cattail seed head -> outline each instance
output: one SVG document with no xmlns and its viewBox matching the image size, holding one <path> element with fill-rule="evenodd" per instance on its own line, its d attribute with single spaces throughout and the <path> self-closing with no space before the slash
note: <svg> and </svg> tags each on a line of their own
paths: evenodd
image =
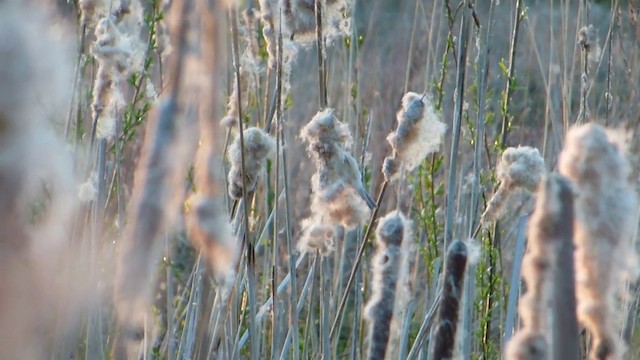
<svg viewBox="0 0 640 360">
<path fill-rule="evenodd" d="M 535 192 L 539 182 L 546 172 L 545 163 L 538 149 L 526 146 L 520 146 L 516 148 L 512 147 L 506 149 L 503 153 L 497 165 L 496 174 L 500 183 L 498 188 L 490 200 L 485 211 L 482 216 L 481 222 L 485 224 L 490 222 L 499 217 L 508 199 L 516 190 L 520 189 L 529 192 Z"/>
<path fill-rule="evenodd" d="M 383 168 L 383 173 L 388 182 L 397 178 L 400 163 L 406 171 L 412 171 L 425 159 L 427 155 L 438 150 L 442 141 L 443 136 L 446 130 L 446 125 L 440 121 L 429 98 L 420 94 L 409 92 L 404 95 L 402 102 L 402 108 L 397 114 L 397 125 L 396 130 L 388 135 L 387 140 L 393 149 L 393 155 L 384 160 L 386 164 Z"/>
<path fill-rule="evenodd" d="M 590 25 L 582 27 L 579 31 L 577 36 L 579 45 L 581 46 L 583 50 L 588 52 L 595 41 L 596 32 L 594 27 L 591 23 Z"/>
<path fill-rule="evenodd" d="M 258 182 L 261 173 L 266 163 L 266 159 L 271 156 L 275 149 L 275 140 L 269 135 L 259 128 L 254 127 L 244 130 L 244 164 L 246 192 L 248 193 L 254 191 Z M 236 200 L 242 198 L 243 181 L 242 176 L 242 155 L 240 143 L 240 138 L 238 135 L 229 148 L 228 157 L 231 167 L 228 177 L 229 185 L 229 195 Z"/>
<path fill-rule="evenodd" d="M 393 323 L 398 320 L 397 315 L 406 302 L 406 290 L 405 286 L 408 270 L 408 263 L 407 259 L 411 243 L 412 232 L 410 223 L 399 211 L 394 211 L 381 218 L 376 233 L 376 252 L 371 265 L 373 274 L 372 289 L 372 295 L 365 309 L 365 316 L 369 323 L 368 339 L 368 350 L 367 359 L 383 359 L 387 357 L 394 330 Z"/>
<path fill-rule="evenodd" d="M 442 298 L 440 302 L 434 330 L 434 335 L 433 358 L 438 359 L 452 359 L 454 355 L 457 328 L 460 309 L 460 305 L 462 301 L 463 288 L 468 257 L 467 248 L 466 243 L 460 240 L 455 240 L 449 246 L 447 250 L 444 274 L 444 283 L 442 293 Z"/>
<path fill-rule="evenodd" d="M 301 138 L 308 143 L 307 151 L 315 163 L 316 171 L 311 180 L 312 194 L 312 215 L 304 224 L 317 224 L 321 223 L 327 226 L 343 225 L 347 228 L 353 228 L 366 222 L 370 214 L 370 209 L 375 208 L 375 203 L 364 188 L 358 164 L 354 158 L 343 148 L 351 143 L 351 135 L 347 126 L 334 117 L 332 109 L 326 109 L 317 113 L 301 131 Z"/>
<path fill-rule="evenodd" d="M 602 127 L 596 124 L 587 124 L 573 128 L 567 134 L 565 147 L 559 158 L 559 170 L 572 181 L 576 189 L 575 213 L 576 277 L 576 288 L 578 304 L 578 318 L 595 338 L 591 356 L 600 359 L 619 358 L 624 351 L 623 346 L 619 339 L 618 322 L 621 316 L 617 301 L 622 294 L 624 281 L 635 276 L 637 271 L 634 252 L 629 245 L 633 236 L 638 206 L 637 194 L 629 182 L 630 169 L 628 161 L 621 151 L 621 146 L 611 141 L 615 139 Z M 605 356 L 596 355 L 598 352 L 609 354 Z"/>
</svg>

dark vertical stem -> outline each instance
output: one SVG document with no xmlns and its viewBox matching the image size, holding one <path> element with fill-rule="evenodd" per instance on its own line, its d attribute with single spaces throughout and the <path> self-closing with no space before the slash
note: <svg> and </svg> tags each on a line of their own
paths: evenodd
<svg viewBox="0 0 640 360">
<path fill-rule="evenodd" d="M 576 313 L 575 275 L 573 233 L 573 193 L 569 182 L 564 178 L 558 175 L 546 181 L 553 181 L 558 187 L 557 199 L 549 199 L 560 203 L 561 209 L 560 216 L 552 221 L 542 221 L 537 225 L 544 229 L 548 228 L 552 225 L 553 232 L 548 236 L 558 243 L 557 253 L 554 267 L 553 308 L 554 327 L 552 325 L 552 353 L 554 359 L 575 360 L 580 358 L 578 339 L 579 335 Z"/>
<path fill-rule="evenodd" d="M 328 105 L 327 97 L 326 68 L 324 44 L 324 40 L 322 30 L 322 0 L 315 0 L 316 31 L 316 39 L 317 47 L 319 83 L 320 109 L 325 109 Z"/>
<path fill-rule="evenodd" d="M 238 35 L 237 10 L 232 6 L 231 11 L 232 39 L 232 55 L 235 74 L 237 97 L 239 136 L 241 153 L 242 181 L 242 199 L 245 206 L 243 206 L 243 226 L 244 230 L 243 235 L 243 241 L 246 246 L 247 268 L 249 307 L 250 318 L 249 321 L 249 336 L 251 344 L 251 358 L 255 360 L 258 356 L 258 336 L 255 324 L 256 312 L 255 273 L 255 257 L 253 244 L 251 242 L 249 222 L 249 209 L 248 194 L 246 190 L 245 161 L 245 154 L 244 137 L 243 133 L 244 129 L 242 109 L 240 67 L 240 58 L 238 47 Z"/>
<path fill-rule="evenodd" d="M 504 150 L 507 146 L 507 140 L 510 123 L 510 117 L 508 108 L 513 89 L 513 83 L 515 71 L 515 60 L 517 43 L 520 25 L 522 18 L 521 11 L 522 13 L 522 0 L 516 0 L 516 8 L 514 20 L 514 26 L 511 39 L 509 60 L 509 64 L 507 82 L 504 95 L 502 101 L 502 107 L 503 117 L 501 127 L 500 147 Z"/>
<path fill-rule="evenodd" d="M 449 162 L 449 168 L 447 188 L 445 232 L 444 246 L 447 248 L 453 236 L 455 198 L 457 186 L 457 165 L 458 149 L 461 131 L 462 116 L 464 99 L 464 91 L 466 71 L 467 47 L 468 42 L 469 22 L 466 12 L 463 12 L 460 28 L 457 58 L 456 87 L 456 92 L 453 125 L 453 130 L 451 148 Z"/>
</svg>

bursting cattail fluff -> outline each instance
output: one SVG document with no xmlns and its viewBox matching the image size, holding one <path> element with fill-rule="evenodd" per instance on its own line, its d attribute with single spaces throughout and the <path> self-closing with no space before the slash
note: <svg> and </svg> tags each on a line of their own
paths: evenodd
<svg viewBox="0 0 640 360">
<path fill-rule="evenodd" d="M 548 336 L 554 330 L 556 335 L 569 338 L 573 335 L 573 345 L 570 340 L 557 345 L 564 349 L 577 349 L 578 330 L 575 315 L 575 294 L 572 290 L 573 285 L 572 268 L 563 267 L 563 261 L 573 265 L 572 252 L 563 252 L 565 258 L 560 257 L 563 245 L 571 246 L 573 235 L 572 227 L 573 215 L 572 189 L 567 180 L 558 175 L 551 175 L 542 181 L 537 196 L 536 207 L 529 224 L 529 247 L 522 266 L 522 277 L 526 284 L 526 291 L 520 299 L 519 312 L 523 327 L 516 333 L 507 346 L 507 360 L 564 358 L 578 360 L 570 356 L 557 357 L 562 354 L 551 354 L 551 343 L 556 343 L 559 337 L 552 339 Z M 561 323 L 559 318 L 553 319 L 561 308 L 569 316 Z M 558 293 L 558 289 L 564 288 L 570 291 Z M 560 334 L 553 327 L 561 329 L 566 333 Z M 561 285 L 556 283 L 563 280 L 569 282 Z M 568 305 L 564 309 L 561 305 Z"/>
<path fill-rule="evenodd" d="M 463 289 L 466 268 L 468 260 L 467 245 L 462 240 L 455 240 L 449 246 L 447 250 L 444 273 L 444 282 L 440 304 L 435 322 L 434 332 L 433 359 L 453 359 L 455 348 L 456 336 L 460 311 L 460 305 L 462 301 Z"/>
<path fill-rule="evenodd" d="M 623 295 L 624 281 L 636 275 L 635 253 L 630 244 L 634 231 L 638 205 L 637 194 L 629 183 L 630 167 L 628 161 L 622 153 L 622 144 L 616 144 L 614 135 L 597 124 L 587 124 L 570 129 L 566 138 L 566 144 L 559 158 L 559 170 L 572 181 L 576 189 L 575 212 L 575 239 L 576 285 L 578 312 L 578 318 L 593 336 L 593 344 L 591 350 L 591 359 L 620 359 L 624 351 L 623 345 L 619 338 L 620 307 L 617 303 Z"/>
<path fill-rule="evenodd" d="M 301 138 L 309 144 L 307 150 L 314 161 L 316 167 L 316 171 L 311 180 L 312 195 L 311 218 L 306 220 L 302 227 L 307 229 L 301 243 L 302 249 L 313 243 L 308 237 L 311 226 L 331 226 L 340 225 L 350 228 L 363 224 L 369 217 L 371 209 L 375 208 L 375 203 L 364 188 L 357 162 L 343 147 L 350 144 L 352 140 L 348 127 L 334 117 L 332 109 L 327 109 L 317 113 L 307 125 L 301 130 Z"/>
<path fill-rule="evenodd" d="M 532 193 L 536 191 L 538 184 L 546 172 L 545 163 L 538 149 L 526 146 L 520 146 L 516 148 L 512 147 L 506 149 L 503 153 L 497 165 L 496 175 L 500 183 L 499 187 L 491 198 L 484 213 L 482 215 L 481 222 L 484 224 L 491 222 L 500 216 L 509 197 L 517 190 L 523 190 Z"/>
<path fill-rule="evenodd" d="M 126 84 L 127 77 L 134 72 L 142 71 L 145 55 L 145 48 L 139 38 L 141 25 L 143 21 L 142 6 L 138 0 L 122 1 L 119 6 L 114 7 L 112 13 L 97 12 L 97 7 L 93 8 L 91 16 L 101 13 L 105 13 L 97 21 L 95 27 L 95 42 L 91 51 L 98 64 L 98 68 L 93 90 L 92 108 L 93 118 L 97 123 L 96 136 L 100 139 L 109 139 L 114 137 L 116 133 L 116 119 L 124 110 L 126 103 L 122 89 Z"/>
<path fill-rule="evenodd" d="M 402 108 L 397 114 L 397 128 L 387 136 L 387 140 L 391 147 L 394 154 L 384 159 L 383 173 L 387 182 L 396 179 L 399 175 L 399 171 L 403 168 L 407 171 L 412 171 L 425 159 L 427 155 L 438 150 L 442 142 L 446 127 L 440 120 L 428 97 L 408 91 L 402 98 Z"/>
<path fill-rule="evenodd" d="M 244 183 L 247 187 L 245 193 L 249 193 L 255 190 L 259 179 L 268 157 L 271 156 L 275 148 L 275 142 L 272 137 L 259 128 L 253 127 L 244 130 L 244 179 Z M 240 142 L 240 138 L 238 135 L 229 148 L 228 157 L 231 166 L 228 177 L 229 186 L 228 191 L 230 196 L 235 199 L 242 199 L 243 190 L 242 167 L 242 155 Z"/>
<path fill-rule="evenodd" d="M 373 276 L 371 298 L 365 307 L 365 316 L 369 324 L 367 339 L 368 345 L 367 360 L 392 358 L 392 343 L 395 336 L 395 323 L 399 321 L 398 314 L 406 304 L 408 291 L 406 284 L 408 269 L 408 257 L 410 250 L 412 233 L 411 222 L 407 220 L 403 214 L 397 211 L 392 211 L 380 220 L 376 234 L 376 251 L 372 261 L 371 269 Z"/>
</svg>

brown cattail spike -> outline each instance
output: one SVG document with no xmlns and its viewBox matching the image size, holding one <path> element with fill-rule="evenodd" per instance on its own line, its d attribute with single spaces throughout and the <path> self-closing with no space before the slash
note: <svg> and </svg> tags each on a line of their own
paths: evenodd
<svg viewBox="0 0 640 360">
<path fill-rule="evenodd" d="M 451 243 L 447 251 L 444 274 L 444 283 L 434 331 L 434 345 L 432 354 L 434 359 L 452 359 L 454 354 L 456 336 L 460 307 L 460 303 L 462 299 L 464 280 L 467 262 L 467 246 L 463 241 L 457 240 Z"/>
<path fill-rule="evenodd" d="M 393 329 L 393 323 L 395 315 L 404 302 L 405 292 L 404 283 L 407 271 L 407 258 L 411 235 L 411 223 L 400 213 L 395 211 L 388 214 L 380 220 L 377 230 L 376 240 L 377 244 L 376 253 L 372 261 L 373 282 L 372 296 L 365 309 L 365 315 L 369 323 L 367 360 L 388 358 Z"/>
</svg>

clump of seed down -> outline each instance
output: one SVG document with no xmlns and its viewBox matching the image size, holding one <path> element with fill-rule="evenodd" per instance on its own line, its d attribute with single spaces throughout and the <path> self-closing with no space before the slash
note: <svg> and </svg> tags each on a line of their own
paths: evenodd
<svg viewBox="0 0 640 360">
<path fill-rule="evenodd" d="M 383 173 L 387 181 L 398 179 L 401 168 L 407 171 L 412 171 L 431 153 L 437 151 L 441 144 L 447 126 L 442 123 L 428 97 L 412 92 L 407 92 L 402 99 L 402 107 L 397 114 L 397 125 L 396 130 L 388 135 L 387 140 L 393 149 L 393 154 L 385 158 L 383 166 Z"/>
<path fill-rule="evenodd" d="M 620 147 L 613 142 L 614 138 L 602 127 L 596 124 L 587 124 L 570 129 L 567 135 L 565 147 L 559 158 L 559 170 L 572 181 L 576 189 L 575 214 L 575 246 L 577 309 L 578 319 L 589 331 L 593 337 L 590 359 L 620 359 L 624 352 L 624 346 L 619 339 L 617 326 L 621 316 L 620 307 L 617 303 L 624 290 L 624 281 L 636 274 L 635 253 L 630 244 L 633 235 L 638 205 L 637 194 L 629 182 L 630 168 L 628 161 L 622 153 Z"/>
<path fill-rule="evenodd" d="M 481 221 L 484 224 L 490 223 L 500 216 L 509 197 L 517 190 L 524 190 L 532 193 L 536 191 L 539 182 L 546 173 L 545 163 L 538 149 L 526 146 L 520 146 L 516 148 L 512 147 L 505 149 L 497 166 L 496 174 L 500 183 L 499 187 L 490 200 L 485 211 L 482 216 Z"/>
<path fill-rule="evenodd" d="M 312 184 L 311 217 L 303 222 L 304 235 L 300 247 L 307 250 L 318 249 L 311 244 L 318 243 L 319 239 L 311 234 L 323 234 L 322 239 L 327 239 L 326 227 L 341 225 L 347 228 L 353 228 L 364 223 L 370 215 L 370 209 L 375 208 L 375 203 L 364 188 L 357 162 L 342 146 L 352 141 L 348 127 L 336 119 L 331 108 L 317 113 L 301 132 L 301 138 L 309 144 L 307 150 L 316 165 L 316 171 L 311 180 Z M 331 248 L 328 244 L 319 248 Z"/>
<path fill-rule="evenodd" d="M 253 127 L 243 131 L 244 149 L 244 159 L 246 192 L 249 193 L 255 190 L 262 171 L 266 163 L 266 159 L 274 152 L 275 146 L 275 142 L 272 137 L 259 128 Z M 228 177 L 228 193 L 234 199 L 238 199 L 242 198 L 243 190 L 242 167 L 242 155 L 240 142 L 240 138 L 238 135 L 229 148 L 228 157 L 231 167 Z"/>
</svg>

